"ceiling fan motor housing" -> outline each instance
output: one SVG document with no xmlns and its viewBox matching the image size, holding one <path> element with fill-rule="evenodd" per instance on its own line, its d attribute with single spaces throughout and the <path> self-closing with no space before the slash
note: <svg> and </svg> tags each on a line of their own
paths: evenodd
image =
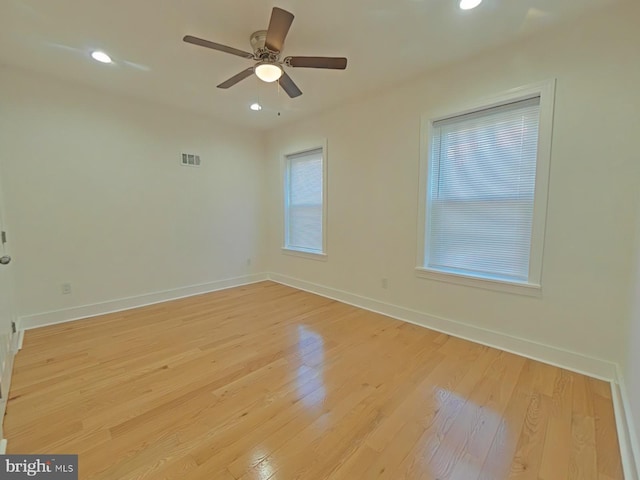
<svg viewBox="0 0 640 480">
<path fill-rule="evenodd" d="M 279 52 L 274 52 L 268 49 L 265 45 L 266 38 L 267 34 L 267 30 L 260 30 L 253 33 L 250 37 L 250 41 L 254 54 L 255 58 L 265 61 L 275 62 L 279 61 Z"/>
<path fill-rule="evenodd" d="M 266 30 L 259 30 L 250 35 L 250 42 L 254 52 L 255 53 L 265 48 L 265 43 L 267 32 Z"/>
</svg>

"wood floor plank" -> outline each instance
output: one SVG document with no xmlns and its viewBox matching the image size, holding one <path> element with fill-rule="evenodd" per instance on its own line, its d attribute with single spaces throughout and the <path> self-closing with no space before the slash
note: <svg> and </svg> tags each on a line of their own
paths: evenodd
<svg viewBox="0 0 640 480">
<path fill-rule="evenodd" d="M 516 449 L 515 456 L 508 479 L 537 479 L 541 463 L 546 434 L 551 407 L 551 402 L 550 398 L 543 394 L 535 392 L 530 396 L 523 427 Z"/>
<path fill-rule="evenodd" d="M 565 370 L 559 370 L 551 400 L 551 408 L 546 436 L 544 444 L 539 476 L 539 480 L 564 480 L 568 477 L 569 463 L 571 451 L 573 388 L 572 378 Z"/>
<path fill-rule="evenodd" d="M 491 380 L 486 382 L 483 389 L 478 389 L 475 396 L 469 400 L 475 402 L 470 405 L 472 409 L 474 428 L 465 445 L 459 448 L 458 457 L 452 466 L 449 478 L 454 479 L 462 478 L 470 480 L 477 479 L 490 450 L 493 441 L 499 429 L 505 411 L 526 359 L 502 351 L 500 355 L 492 365 L 485 375 Z M 485 388 L 489 388 L 488 393 Z"/>
<path fill-rule="evenodd" d="M 81 480 L 171 479 L 194 480 L 358 479 L 501 480 L 509 478 L 549 480 L 571 478 L 580 479 L 623 480 L 609 387 L 603 382 L 271 282 L 259 283 L 28 331 L 17 358 L 4 426 L 10 453 L 78 453 Z"/>
<path fill-rule="evenodd" d="M 369 467 L 380 455 L 377 451 L 369 447 L 363 443 L 356 449 L 341 463 L 335 466 L 334 470 L 327 476 L 327 480 L 349 480 L 362 477 L 362 472 L 366 471 Z"/>
<path fill-rule="evenodd" d="M 521 430 L 524 423 L 526 411 L 529 401 L 530 395 L 522 389 L 515 388 L 510 399 L 507 407 L 479 474 L 478 480 L 492 480 L 508 478 L 515 455 Z"/>
<path fill-rule="evenodd" d="M 407 478 L 431 478 L 435 470 L 439 470 L 448 465 L 442 463 L 442 452 L 448 449 L 449 441 L 453 436 L 448 434 L 455 424 L 466 403 L 467 396 L 479 385 L 492 362 L 499 357 L 500 352 L 485 347 L 471 346 L 474 357 L 460 356 L 456 358 L 462 361 L 458 364 L 459 370 L 455 368 L 450 370 L 454 374 L 446 382 L 434 384 L 433 398 L 431 408 L 426 409 L 423 422 L 424 432 L 405 458 L 399 468 Z M 439 450 L 440 454 L 436 458 L 437 464 L 432 460 Z M 461 342 L 460 346 L 465 347 Z M 452 365 L 456 364 L 455 360 Z"/>
<path fill-rule="evenodd" d="M 611 455 L 611 449 L 607 448 L 608 445 L 618 445 L 618 438 L 616 428 L 616 423 L 614 414 L 610 407 L 611 403 L 611 399 L 595 394 L 593 399 L 595 418 L 596 440 L 596 448 L 597 452 L 603 452 L 597 456 L 598 473 L 601 477 L 620 478 L 622 474 L 621 458 L 617 455 Z"/>
<path fill-rule="evenodd" d="M 523 469 L 523 447 L 528 450 L 532 448 L 528 444 L 529 434 L 524 434 L 527 430 L 526 423 L 534 395 L 540 395 L 538 387 L 540 370 L 535 368 L 535 362 L 531 360 L 525 360 L 524 365 L 517 380 L 510 399 L 479 475 L 479 480 L 487 480 L 506 479 Z"/>
<path fill-rule="evenodd" d="M 596 480 L 598 477 L 597 464 L 595 422 L 594 418 L 575 414 L 572 419 L 572 444 L 568 478 L 572 480 Z"/>
<path fill-rule="evenodd" d="M 587 381 L 590 387 L 590 390 L 596 394 L 607 399 L 611 400 L 612 396 L 611 387 L 610 383 L 602 380 L 587 377 Z"/>
</svg>

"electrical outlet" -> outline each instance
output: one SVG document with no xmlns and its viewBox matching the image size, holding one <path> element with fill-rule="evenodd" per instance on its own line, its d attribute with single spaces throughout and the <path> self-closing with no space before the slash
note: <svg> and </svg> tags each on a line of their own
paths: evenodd
<svg viewBox="0 0 640 480">
<path fill-rule="evenodd" d="M 248 258 L 246 261 L 246 265 L 249 266 L 251 266 L 252 261 L 251 258 Z"/>
<path fill-rule="evenodd" d="M 62 294 L 71 294 L 72 292 L 70 283 L 63 283 L 61 286 Z"/>
<path fill-rule="evenodd" d="M 383 289 L 387 289 L 388 287 L 388 279 L 386 278 L 382 278 L 381 283 L 381 285 Z"/>
</svg>

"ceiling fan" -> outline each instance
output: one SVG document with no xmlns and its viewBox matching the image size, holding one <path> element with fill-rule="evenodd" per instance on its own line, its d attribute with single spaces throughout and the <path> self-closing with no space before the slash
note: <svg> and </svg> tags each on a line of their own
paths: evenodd
<svg viewBox="0 0 640 480">
<path fill-rule="evenodd" d="M 285 40 L 294 18 L 294 14 L 274 6 L 272 12 L 268 29 L 254 32 L 249 38 L 254 52 L 251 53 L 189 35 L 184 37 L 182 41 L 242 57 L 257 62 L 255 65 L 244 70 L 218 85 L 217 88 L 226 89 L 236 84 L 255 73 L 257 77 L 266 82 L 278 82 L 291 99 L 300 96 L 302 92 L 282 67 L 293 67 L 335 69 L 344 70 L 347 65 L 347 59 L 343 57 L 322 57 L 290 56 L 280 59 Z"/>
</svg>

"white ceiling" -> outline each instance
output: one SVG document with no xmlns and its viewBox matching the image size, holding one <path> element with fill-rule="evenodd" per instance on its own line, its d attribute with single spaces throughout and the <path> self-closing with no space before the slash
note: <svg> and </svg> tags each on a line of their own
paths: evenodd
<svg viewBox="0 0 640 480">
<path fill-rule="evenodd" d="M 486 0 L 476 10 L 463 12 L 458 7 L 458 0 L 40 0 L 0 0 L 0 62 L 25 68 L 81 83 L 211 115 L 233 124 L 264 129 L 308 115 L 382 88 L 436 66 L 515 39 L 559 22 L 568 21 L 590 10 L 611 4 L 617 0 Z M 287 69 L 304 94 L 291 100 L 273 84 L 264 84 L 252 76 L 228 90 L 217 89 L 216 85 L 251 65 L 249 60 L 183 43 L 182 36 L 189 34 L 251 52 L 249 37 L 254 30 L 266 29 L 272 7 L 276 5 L 292 12 L 296 16 L 286 41 L 283 55 L 346 56 L 350 60 L 346 71 Z M 114 57 L 115 65 L 103 65 L 91 60 L 87 54 L 94 49 L 102 49 Z M 259 97 L 265 108 L 260 112 L 252 112 L 247 107 Z"/>
</svg>

